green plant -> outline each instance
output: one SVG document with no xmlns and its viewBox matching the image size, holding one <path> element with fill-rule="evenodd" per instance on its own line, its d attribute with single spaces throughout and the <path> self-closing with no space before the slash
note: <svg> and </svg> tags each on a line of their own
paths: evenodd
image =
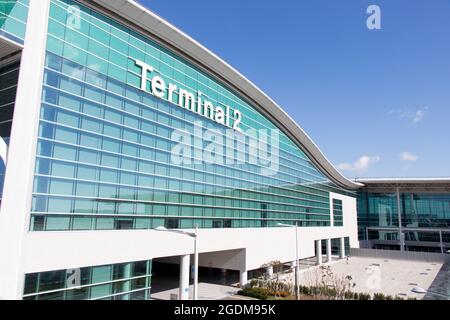
<svg viewBox="0 0 450 320">
<path fill-rule="evenodd" d="M 346 293 L 345 291 L 344 298 L 347 300 L 358 300 L 358 293 L 350 292 L 352 291 L 347 291 Z"/>
<path fill-rule="evenodd" d="M 300 286 L 299 289 L 300 293 L 306 295 L 311 295 L 311 291 L 309 287 L 304 286 Z"/>
<path fill-rule="evenodd" d="M 375 293 L 373 297 L 373 300 L 386 300 L 386 296 L 384 294 L 380 293 Z"/>
<path fill-rule="evenodd" d="M 363 293 L 359 293 L 358 296 L 358 300 L 365 300 L 363 301 L 371 300 L 371 296 L 368 294 Z"/>
<path fill-rule="evenodd" d="M 238 294 L 244 296 L 250 297 L 262 300 L 267 300 L 270 294 L 269 290 L 262 288 L 258 288 L 254 287 L 256 288 L 248 288 L 238 291 Z"/>
<path fill-rule="evenodd" d="M 269 292 L 270 297 L 271 296 L 285 298 L 291 296 L 290 292 L 283 291 L 271 292 L 273 291 Z"/>
</svg>

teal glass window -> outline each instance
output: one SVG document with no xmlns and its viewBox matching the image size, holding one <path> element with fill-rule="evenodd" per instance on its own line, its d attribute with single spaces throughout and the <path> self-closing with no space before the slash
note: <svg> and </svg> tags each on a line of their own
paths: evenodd
<svg viewBox="0 0 450 320">
<path fill-rule="evenodd" d="M 115 299 L 119 300 L 130 299 L 150 300 L 150 296 L 151 282 L 152 260 L 109 265 L 85 267 L 66 270 L 58 270 L 45 272 L 26 274 L 24 284 L 24 300 L 80 300 Z M 73 286 L 70 280 L 76 273 L 80 278 L 80 282 L 81 286 Z"/>
<path fill-rule="evenodd" d="M 39 218 L 30 227 L 57 229 L 58 223 L 49 219 L 55 217 L 55 204 L 49 198 L 59 194 L 53 178 L 64 178 L 64 196 L 71 198 L 66 204 L 60 203 L 60 210 L 69 221 L 61 220 L 63 230 L 151 228 L 169 223 L 180 228 L 192 227 L 198 223 L 200 228 L 213 228 L 212 220 L 220 220 L 222 227 L 270 227 L 280 223 L 297 223 L 301 226 L 331 226 L 331 213 L 337 223 L 340 214 L 330 207 L 330 192 L 353 196 L 352 192 L 339 188 L 330 181 L 315 167 L 302 150 L 282 132 L 280 137 L 278 171 L 275 175 L 265 176 L 260 173 L 261 166 L 252 164 L 232 165 L 226 163 L 189 165 L 172 162 L 172 149 L 178 142 L 172 140 L 172 133 L 178 129 L 197 135 L 193 122 L 200 121 L 202 130 L 213 129 L 223 139 L 226 134 L 224 128 L 212 121 L 208 121 L 172 103 L 158 99 L 140 89 L 139 69 L 133 59 L 139 59 L 152 65 L 166 82 L 172 82 L 190 91 L 201 90 L 216 105 L 223 104 L 240 109 L 244 116 L 242 129 L 276 129 L 277 125 L 273 123 L 237 93 L 194 65 L 146 37 L 75 1 L 63 0 L 51 0 L 50 20 L 44 83 L 43 102 L 39 133 L 35 196 L 42 197 L 32 214 L 32 219 Z M 81 10 L 81 30 L 68 28 L 64 23 L 68 6 L 76 4 Z M 47 169 L 44 158 L 56 165 L 54 170 Z M 149 217 L 127 217 L 134 213 L 145 214 Z M 218 154 L 226 154 L 224 145 L 217 149 Z M 197 146 L 191 149 L 196 158 L 198 150 Z M 165 214 L 176 220 L 164 221 Z M 246 144 L 245 151 L 252 149 Z"/>
<path fill-rule="evenodd" d="M 334 198 L 332 202 L 333 204 L 333 212 L 334 226 L 339 226 L 339 227 L 343 226 L 343 204 L 342 200 L 335 199 Z"/>
<path fill-rule="evenodd" d="M 28 0 L 9 0 L 7 1 L 0 1 L 0 35 L 2 35 L 9 39 L 18 43 L 23 44 L 25 38 L 26 26 L 28 15 L 28 10 L 29 4 Z"/>
</svg>

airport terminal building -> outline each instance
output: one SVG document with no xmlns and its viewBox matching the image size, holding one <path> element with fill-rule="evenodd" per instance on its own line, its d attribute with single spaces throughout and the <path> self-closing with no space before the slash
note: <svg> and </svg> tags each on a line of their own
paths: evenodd
<svg viewBox="0 0 450 320">
<path fill-rule="evenodd" d="M 358 192 L 357 206 L 359 237 L 361 246 L 366 248 L 392 250 L 449 253 L 450 247 L 450 179 L 365 179 L 357 181 L 365 185 Z"/>
<path fill-rule="evenodd" d="M 366 235 L 385 237 L 388 233 L 400 235 L 409 230 L 382 230 L 375 227 L 396 227 L 373 218 L 379 211 L 368 212 L 368 199 L 372 197 L 371 181 L 349 181 L 334 168 L 304 131 L 272 100 L 242 75 L 199 43 L 134 1 L 0 0 L 0 299 L 121 299 L 151 299 L 152 267 L 159 262 L 179 264 L 180 299 L 187 299 L 190 267 L 193 263 L 193 239 L 177 231 L 198 229 L 199 266 L 239 272 L 241 285 L 246 283 L 250 272 L 271 261 L 291 263 L 296 259 L 294 229 L 286 225 L 299 226 L 299 259 L 317 257 L 319 264 L 334 255 L 344 257 L 350 247 L 381 244 L 367 241 Z M 450 220 L 449 187 L 435 191 L 445 210 L 439 213 L 441 230 L 447 228 Z M 394 235 L 384 239 L 399 243 Z"/>
</svg>

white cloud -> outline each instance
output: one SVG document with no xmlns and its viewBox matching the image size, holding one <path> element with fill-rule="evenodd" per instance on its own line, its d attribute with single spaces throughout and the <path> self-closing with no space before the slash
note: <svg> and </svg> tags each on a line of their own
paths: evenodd
<svg viewBox="0 0 450 320">
<path fill-rule="evenodd" d="M 417 123 L 421 121 L 422 121 L 425 116 L 425 114 L 428 109 L 429 108 L 424 108 L 426 109 L 421 109 L 417 110 L 413 117 L 412 118 L 413 123 Z"/>
<path fill-rule="evenodd" d="M 417 161 L 419 157 L 418 156 L 413 154 L 409 152 L 404 152 L 400 154 L 400 156 L 403 161 L 407 161 L 412 162 Z"/>
<path fill-rule="evenodd" d="M 353 163 L 341 163 L 337 165 L 338 170 L 357 172 L 363 172 L 367 170 L 371 165 L 376 163 L 380 161 L 382 159 L 378 156 L 371 156 L 365 155 L 363 156 Z"/>
<path fill-rule="evenodd" d="M 386 115 L 398 117 L 400 119 L 407 119 L 411 121 L 412 123 L 416 124 L 422 121 L 425 117 L 430 108 L 427 107 L 423 107 L 416 110 L 406 109 L 402 109 L 390 110 Z"/>
</svg>

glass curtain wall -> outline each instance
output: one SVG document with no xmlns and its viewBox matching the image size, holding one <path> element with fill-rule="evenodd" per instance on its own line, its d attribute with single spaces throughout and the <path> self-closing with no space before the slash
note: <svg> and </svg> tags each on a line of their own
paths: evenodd
<svg viewBox="0 0 450 320">
<path fill-rule="evenodd" d="M 148 92 L 140 90 L 141 70 L 136 64 L 135 58 L 145 62 L 153 67 L 162 79 L 193 92 L 200 91 L 211 101 L 218 105 L 226 105 L 243 112 L 242 130 L 255 129 L 274 130 L 278 127 L 231 90 L 186 61 L 146 37 L 103 15 L 74 1 L 52 0 L 51 4 L 45 73 L 32 213 L 31 230 L 147 229 L 162 226 L 173 228 L 224 228 L 271 227 L 280 222 L 297 223 L 302 226 L 330 226 L 330 191 L 353 195 L 330 182 L 286 135 L 280 134 L 278 170 L 269 176 L 261 174 L 262 165 L 247 163 L 236 165 L 224 163 L 177 164 L 171 161 L 171 151 L 179 144 L 171 137 L 176 130 L 182 130 L 195 139 L 200 139 L 193 123 L 201 123 L 201 135 L 212 129 L 225 139 L 228 133 L 225 127 L 179 107 L 172 101 L 157 98 Z M 218 154 L 227 154 L 227 148 L 219 143 Z M 249 154 L 256 152 L 250 144 L 244 146 Z"/>
<path fill-rule="evenodd" d="M 20 64 L 20 60 L 3 66 L 0 65 L 0 137 L 7 146 L 9 143 L 15 102 L 19 72 Z M 6 169 L 5 163 L 6 159 L 0 159 L 0 207 L 2 198 L 3 191 L 4 177 Z"/>
<path fill-rule="evenodd" d="M 24 300 L 146 300 L 150 299 L 152 260 L 127 263 L 89 267 L 66 270 L 59 270 L 46 272 L 27 274 L 25 278 Z"/>
<path fill-rule="evenodd" d="M 408 228 L 450 229 L 450 194 L 416 193 L 401 193 L 400 198 L 402 227 Z M 358 194 L 358 220 L 360 240 L 366 240 L 366 227 L 399 227 L 397 196 L 395 193 L 389 194 L 362 192 Z M 440 242 L 439 233 L 435 232 L 407 232 L 405 235 L 405 241 Z M 384 240 L 398 240 L 398 232 L 377 231 L 369 232 L 369 239 Z M 444 242 L 450 242 L 449 234 L 443 233 Z"/>
<path fill-rule="evenodd" d="M 18 43 L 23 44 L 24 42 L 28 12 L 29 0 L 0 0 L 0 35 Z"/>
</svg>

